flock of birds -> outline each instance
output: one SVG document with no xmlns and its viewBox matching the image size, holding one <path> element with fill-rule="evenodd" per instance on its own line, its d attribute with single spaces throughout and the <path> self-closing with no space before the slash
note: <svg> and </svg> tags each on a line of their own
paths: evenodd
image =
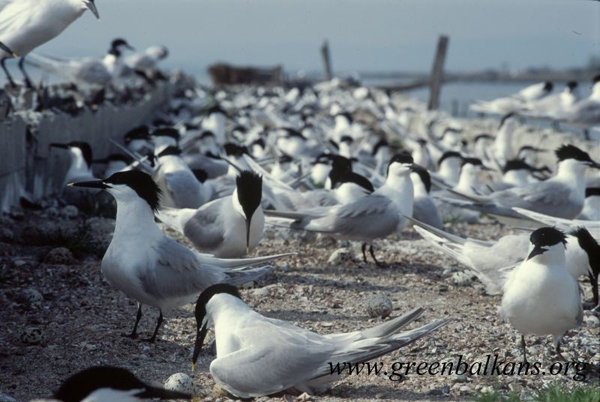
<svg viewBox="0 0 600 402">
<path fill-rule="evenodd" d="M 108 283 L 139 303 L 133 330 L 125 335 L 135 339 L 145 305 L 161 311 L 150 343 L 156 340 L 166 311 L 195 301 L 196 337 L 192 360 L 194 368 L 209 328 L 215 328 L 216 354 L 209 373 L 222 388 L 242 399 L 294 390 L 311 393 L 326 390 L 339 376 L 329 375 L 328 361 L 367 361 L 392 352 L 430 334 L 450 320 L 436 320 L 415 329 L 404 329 L 425 311 L 421 307 L 361 332 L 321 335 L 280 320 L 266 318 L 246 305 L 236 287 L 254 281 L 274 268 L 267 264 L 292 254 L 246 257 L 260 245 L 265 226 L 326 234 L 337 239 L 360 242 L 365 263 L 369 256 L 379 268 L 387 265 L 376 258 L 375 243 L 412 225 L 429 244 L 472 270 L 491 294 L 503 294 L 499 312 L 522 336 L 523 359 L 526 363 L 526 335 L 552 335 L 558 358 L 563 334 L 581 324 L 584 307 L 598 311 L 598 278 L 600 274 L 600 165 L 586 150 L 568 143 L 554 149 L 556 168 L 538 165 L 541 150 L 530 146 L 514 149 L 513 136 L 522 116 L 549 119 L 588 128 L 599 121 L 600 79 L 596 76 L 589 99 L 578 99 L 573 82 L 560 95 L 549 95 L 552 84 L 535 84 L 510 97 L 473 105 L 477 111 L 504 115 L 497 132 L 468 137 L 459 122 L 440 112 L 429 112 L 417 103 L 376 90 L 346 87 L 338 79 L 303 88 L 238 87 L 211 93 L 199 88 L 186 89 L 170 101 L 167 109 L 150 124 L 131 129 L 116 146 L 122 152 L 94 161 L 92 146 L 80 141 L 51 146 L 69 152 L 71 161 L 61 196 L 65 202 L 93 212 L 101 201 L 116 208 L 115 232 L 100 265 Z M 107 56 L 97 60 L 62 60 L 29 53 L 58 35 L 87 10 L 99 17 L 94 0 L 3 0 L 0 4 L 0 54 L 10 85 L 16 85 L 4 64 L 7 58 L 20 56 L 26 85 L 32 85 L 24 69 L 24 57 L 29 55 L 30 63 L 79 84 L 106 85 L 127 70 L 121 56 L 129 46 L 123 39 L 114 40 Z M 123 368 L 94 367 L 72 376 L 54 395 L 61 401 L 105 401 L 191 397 L 147 385 Z M 518 228 L 529 227 L 530 232 L 489 240 L 462 238 L 449 232 L 443 222 L 478 222 L 483 213 Z M 130 60 L 130 70 L 149 79 L 162 75 L 155 65 L 168 54 L 165 48 L 152 48 Z M 156 220 L 184 235 L 197 249 L 192 250 L 165 234 Z M 592 302 L 582 304 L 579 280 L 583 276 L 592 283 Z M 116 202 L 97 198 L 90 189 L 106 191 Z M 94 175 L 102 164 L 102 179 Z"/>
</svg>

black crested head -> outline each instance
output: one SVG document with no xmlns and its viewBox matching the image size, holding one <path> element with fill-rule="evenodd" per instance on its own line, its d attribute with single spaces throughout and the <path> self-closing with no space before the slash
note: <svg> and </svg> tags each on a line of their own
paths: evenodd
<svg viewBox="0 0 600 402">
<path fill-rule="evenodd" d="M 401 152 L 403 153 L 396 154 L 392 157 L 387 167 L 386 174 L 386 178 L 389 174 L 390 166 L 394 163 L 407 164 L 413 165 L 414 161 L 410 153 L 408 152 Z"/>
<path fill-rule="evenodd" d="M 572 145 L 563 145 L 555 151 L 555 153 L 560 162 L 569 159 L 573 159 L 584 162 L 593 162 L 588 153 Z"/>
<path fill-rule="evenodd" d="M 244 171 L 240 172 L 236 179 L 238 198 L 247 220 L 251 219 L 254 213 L 260 206 L 262 198 L 262 177 L 253 171 Z"/>
<path fill-rule="evenodd" d="M 76 148 L 80 149 L 84 159 L 89 168 L 92 165 L 93 157 L 91 146 L 87 142 L 77 141 L 73 141 L 67 144 L 71 148 Z"/>
<path fill-rule="evenodd" d="M 166 156 L 179 156 L 181 155 L 181 151 L 178 147 L 172 146 L 168 146 L 156 155 L 157 159 L 158 158 Z"/>
<path fill-rule="evenodd" d="M 175 123 L 171 120 L 159 117 L 153 120 L 152 123 L 153 126 L 158 128 L 159 127 L 172 127 L 174 124 Z"/>
<path fill-rule="evenodd" d="M 475 166 L 483 166 L 483 165 L 482 161 L 478 158 L 474 158 L 468 157 L 462 159 L 463 163 L 462 166 L 469 164 Z"/>
<path fill-rule="evenodd" d="M 348 121 L 350 123 L 354 122 L 353 121 L 353 118 L 351 114 L 348 112 L 340 112 L 342 113 L 338 113 L 335 117 L 341 116 L 345 117 Z"/>
<path fill-rule="evenodd" d="M 108 52 L 108 53 L 113 55 L 116 57 L 120 57 L 121 53 L 120 48 L 123 47 L 132 50 L 134 49 L 127 43 L 127 41 L 121 38 L 116 38 L 118 39 L 114 39 L 111 43 L 111 46 Z"/>
<path fill-rule="evenodd" d="M 266 145 L 264 140 L 261 138 L 259 138 L 255 140 L 251 143 L 251 146 L 259 146 L 264 149 L 265 149 Z"/>
<path fill-rule="evenodd" d="M 372 152 L 372 156 L 374 156 L 378 153 L 381 148 L 385 147 L 389 147 L 389 146 L 388 142 L 384 139 L 382 139 L 378 141 L 373 148 Z"/>
<path fill-rule="evenodd" d="M 305 140 L 306 138 L 298 131 L 292 128 L 287 127 L 281 129 L 286 132 L 286 137 L 294 137 L 299 138 Z"/>
<path fill-rule="evenodd" d="M 152 136 L 157 137 L 163 136 L 164 137 L 169 137 L 174 139 L 179 142 L 180 135 L 178 130 L 172 127 L 161 127 L 156 129 L 152 131 Z"/>
<path fill-rule="evenodd" d="M 598 74 L 594 76 L 592 80 L 592 83 L 595 84 L 599 82 L 600 82 L 600 74 Z"/>
<path fill-rule="evenodd" d="M 247 133 L 247 128 L 241 125 L 236 125 L 232 130 L 232 132 L 237 132 L 235 131 L 242 133 Z"/>
<path fill-rule="evenodd" d="M 600 196 L 600 187 L 589 187 L 587 188 L 586 189 L 585 196 L 586 198 L 596 196 Z"/>
<path fill-rule="evenodd" d="M 140 398 L 183 399 L 191 399 L 190 395 L 148 386 L 128 370 L 122 368 L 107 366 L 99 366 L 86 369 L 68 378 L 54 394 L 55 399 L 65 402 L 78 402 L 83 400 L 94 392 L 100 389 L 110 389 L 118 391 L 129 391 L 138 390 L 140 391 L 132 396 Z"/>
<path fill-rule="evenodd" d="M 462 160 L 462 156 L 458 152 L 454 151 L 447 151 L 442 155 L 438 161 L 438 166 L 439 166 L 447 159 L 454 158 L 458 158 Z"/>
<path fill-rule="evenodd" d="M 246 147 L 242 146 L 232 143 L 226 143 L 224 146 L 225 151 L 227 156 L 233 156 L 240 157 L 244 154 L 245 154 L 249 155 L 248 150 Z"/>
<path fill-rule="evenodd" d="M 413 172 L 417 174 L 420 178 L 421 181 L 424 185 L 428 194 L 431 190 L 431 178 L 429 172 L 423 167 L 417 164 L 413 164 L 412 169 Z"/>
<path fill-rule="evenodd" d="M 231 285 L 223 283 L 213 285 L 205 289 L 200 295 L 197 300 L 194 313 L 196 321 L 197 329 L 196 337 L 192 359 L 192 366 L 194 367 L 200 353 L 208 329 L 207 312 L 207 305 L 213 296 L 220 294 L 227 294 L 242 300 L 241 296 L 237 288 Z"/>
<path fill-rule="evenodd" d="M 131 130 L 124 135 L 124 140 L 125 144 L 129 144 L 132 140 L 141 139 L 148 139 L 149 137 L 149 129 L 147 126 L 143 125 L 135 128 Z"/>
<path fill-rule="evenodd" d="M 103 180 L 103 183 L 110 185 L 126 185 L 133 189 L 138 195 L 138 196 L 146 201 L 153 211 L 157 211 L 160 205 L 160 199 L 161 191 L 159 187 L 152 178 L 151 176 L 143 172 L 135 170 L 118 172 Z"/>
<path fill-rule="evenodd" d="M 217 104 L 215 105 L 214 105 L 207 110 L 206 113 L 208 115 L 219 113 L 227 116 L 227 112 L 218 104 Z"/>
<path fill-rule="evenodd" d="M 202 132 L 199 138 L 200 139 L 211 138 L 215 138 L 215 136 L 213 132 L 209 130 L 206 130 Z"/>
<path fill-rule="evenodd" d="M 340 139 L 340 143 L 347 142 L 348 144 L 352 144 L 354 141 L 355 140 L 351 137 L 347 135 L 343 135 Z"/>
<path fill-rule="evenodd" d="M 462 132 L 462 131 L 463 130 L 452 127 L 447 127 L 439 138 L 441 140 L 448 134 L 458 134 Z"/>
<path fill-rule="evenodd" d="M 570 82 L 566 82 L 568 83 L 566 84 L 570 91 L 571 90 L 572 90 L 578 87 L 578 83 L 575 81 L 568 81 Z"/>
<path fill-rule="evenodd" d="M 321 153 L 316 157 L 314 163 L 313 161 L 313 165 L 320 164 L 330 164 L 332 157 L 332 155 L 327 153 Z"/>
<path fill-rule="evenodd" d="M 528 170 L 533 172 L 534 168 L 525 162 L 524 159 L 514 159 L 507 161 L 507 162 L 503 168 L 503 173 L 506 173 L 512 170 Z"/>
<path fill-rule="evenodd" d="M 569 234 L 577 238 L 580 247 L 586 252 L 588 256 L 588 260 L 593 272 L 596 277 L 600 276 L 600 246 L 598 243 L 590 233 L 585 227 L 579 227 Z"/>
<path fill-rule="evenodd" d="M 375 190 L 371 182 L 365 177 L 351 171 L 347 171 L 342 173 L 337 181 L 335 188 L 340 186 L 345 183 L 353 183 L 365 189 L 370 193 L 374 192 Z"/>
<path fill-rule="evenodd" d="M 530 253 L 527 258 L 527 260 L 531 259 L 537 255 L 543 254 L 550 247 L 562 243 L 565 248 L 567 242 L 565 234 L 561 231 L 553 227 L 543 227 L 536 230 L 532 233 L 530 237 L 530 241 L 534 246 L 533 250 Z"/>
<path fill-rule="evenodd" d="M 329 173 L 328 177 L 329 177 L 331 183 L 331 187 L 334 188 L 337 186 L 339 179 L 344 172 L 352 171 L 352 161 L 349 159 L 339 155 L 331 155 L 330 158 L 332 162 L 332 168 Z"/>
<path fill-rule="evenodd" d="M 277 163 L 282 164 L 284 164 L 289 163 L 293 161 L 293 158 L 290 156 L 286 154 L 282 154 L 277 160 Z"/>
<path fill-rule="evenodd" d="M 418 141 L 417 142 L 419 146 L 423 147 L 427 145 L 427 140 L 420 138 L 416 140 Z"/>
<path fill-rule="evenodd" d="M 553 83 L 549 81 L 545 81 L 544 84 L 543 90 L 547 92 L 549 92 L 553 90 Z"/>
<path fill-rule="evenodd" d="M 561 243 L 565 246 L 567 242 L 565 234 L 561 231 L 553 227 L 543 227 L 534 231 L 530 236 L 530 242 L 536 246 L 547 247 L 555 245 Z"/>
<path fill-rule="evenodd" d="M 487 140 L 492 140 L 495 138 L 489 134 L 485 133 L 484 134 L 480 134 L 478 135 L 474 138 L 474 142 L 477 143 L 478 141 Z"/>
<path fill-rule="evenodd" d="M 505 123 L 510 119 L 517 116 L 515 112 L 511 112 L 503 116 L 499 125 L 499 128 L 503 126 L 504 126 Z"/>
</svg>

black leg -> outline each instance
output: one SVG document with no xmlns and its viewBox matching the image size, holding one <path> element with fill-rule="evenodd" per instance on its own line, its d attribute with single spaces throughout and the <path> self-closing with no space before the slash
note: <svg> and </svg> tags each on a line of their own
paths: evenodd
<svg viewBox="0 0 600 402">
<path fill-rule="evenodd" d="M 589 129 L 584 129 L 584 135 L 586 140 L 590 140 Z"/>
<path fill-rule="evenodd" d="M 559 123 L 557 121 L 553 121 L 552 123 L 552 127 L 557 131 L 561 132 L 562 130 Z"/>
<path fill-rule="evenodd" d="M 136 339 L 137 337 L 137 328 L 140 321 L 142 317 L 142 307 L 141 303 L 138 303 L 138 311 L 137 309 L 136 320 L 132 331 L 129 335 L 125 333 L 121 335 L 125 337 L 129 337 L 132 339 Z"/>
<path fill-rule="evenodd" d="M 7 59 L 5 58 L 3 58 L 0 62 L 0 64 L 4 72 L 9 83 L 12 88 L 16 88 L 16 85 L 11 75 L 5 65 L 5 63 Z"/>
<path fill-rule="evenodd" d="M 598 306 L 600 304 L 599 295 L 599 286 L 598 277 L 590 273 L 588 273 L 592 288 L 593 298 L 594 307 Z"/>
<path fill-rule="evenodd" d="M 368 244 L 364 243 L 362 245 L 362 251 L 364 263 L 367 263 L 366 250 L 367 245 Z"/>
<path fill-rule="evenodd" d="M 370 254 L 375 262 L 375 265 L 376 263 L 377 267 L 382 268 L 385 266 L 379 262 L 376 258 L 374 252 L 373 245 L 370 245 L 369 250 Z"/>
<path fill-rule="evenodd" d="M 155 342 L 159 329 L 163 321 L 163 315 L 161 309 L 160 312 L 156 327 L 154 332 L 151 338 L 145 340 L 146 342 L 153 343 Z"/>
<path fill-rule="evenodd" d="M 33 85 L 31 80 L 26 71 L 24 66 L 25 56 L 22 56 L 18 64 L 18 66 L 23 75 L 23 76 L 25 80 L 25 86 L 28 88 L 33 88 Z"/>
<path fill-rule="evenodd" d="M 523 363 L 527 363 L 526 350 L 526 346 L 525 337 L 523 334 L 521 337 L 521 344 L 523 351 Z"/>
</svg>

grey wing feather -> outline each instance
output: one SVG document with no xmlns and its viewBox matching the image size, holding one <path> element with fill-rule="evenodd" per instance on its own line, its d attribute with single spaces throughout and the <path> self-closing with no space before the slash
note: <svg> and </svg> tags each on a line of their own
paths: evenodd
<svg viewBox="0 0 600 402">
<path fill-rule="evenodd" d="M 501 206 L 509 208 L 516 207 L 534 210 L 538 210 L 544 205 L 558 207 L 568 203 L 570 193 L 570 189 L 557 183 L 550 184 L 546 182 L 541 182 L 522 187 L 516 187 L 503 191 L 492 193 L 491 198 Z"/>
<path fill-rule="evenodd" d="M 164 174 L 164 175 L 167 188 L 179 208 L 199 208 L 202 203 L 202 196 L 200 192 L 200 186 L 197 180 L 193 174 L 186 170 Z"/>
<path fill-rule="evenodd" d="M 229 198 L 217 200 L 209 204 L 204 208 L 199 209 L 184 225 L 184 235 L 192 241 L 195 246 L 202 250 L 211 250 L 217 248 L 224 240 L 224 223 L 223 218 L 219 220 L 223 202 L 227 202 Z"/>
<path fill-rule="evenodd" d="M 154 269 L 140 272 L 140 279 L 145 291 L 160 298 L 182 297 L 196 294 L 209 286 L 224 281 L 228 276 L 218 267 L 200 263 L 196 254 L 171 238 L 167 238 L 154 248 L 159 257 Z"/>
<path fill-rule="evenodd" d="M 423 197 L 414 200 L 413 211 L 413 217 L 418 220 L 425 223 L 430 225 L 436 228 L 443 228 L 443 223 L 439 213 L 435 205 L 431 199 L 427 197 Z"/>
</svg>

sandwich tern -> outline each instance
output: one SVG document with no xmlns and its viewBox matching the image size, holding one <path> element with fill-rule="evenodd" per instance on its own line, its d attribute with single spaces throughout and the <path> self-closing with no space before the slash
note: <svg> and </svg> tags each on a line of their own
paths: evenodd
<svg viewBox="0 0 600 402">
<path fill-rule="evenodd" d="M 388 354 L 429 334 L 446 324 L 450 320 L 438 320 L 415 329 L 404 332 L 399 331 L 421 315 L 424 309 L 417 308 L 401 316 L 365 330 L 339 334 L 321 335 L 293 325 L 287 322 L 265 317 L 249 308 L 242 300 L 237 288 L 227 285 L 215 285 L 205 290 L 198 299 L 195 310 L 197 330 L 192 361 L 193 371 L 209 327 L 214 327 L 216 340 L 217 356 L 210 365 L 210 372 L 216 383 L 237 397 L 246 398 L 270 395 L 290 390 L 302 392 L 321 392 L 328 388 L 330 383 L 341 378 L 331 374 L 329 362 L 363 362 Z"/>
<path fill-rule="evenodd" d="M 559 161 L 557 174 L 548 180 L 495 192 L 487 196 L 468 195 L 454 190 L 449 190 L 469 201 L 463 201 L 445 199 L 447 202 L 493 215 L 500 219 L 514 222 L 514 218 L 520 221 L 524 218 L 510 208 L 517 207 L 561 218 L 572 219 L 578 216 L 583 209 L 585 198 L 585 178 L 584 173 L 587 168 L 593 168 L 600 169 L 600 164 L 592 160 L 588 153 L 572 145 L 563 145 L 555 152 Z"/>
<path fill-rule="evenodd" d="M 59 35 L 88 9 L 99 19 L 99 15 L 94 0 L 3 0 L 0 4 L 0 40 L 5 47 L 0 47 L 0 63 L 11 86 L 15 87 L 16 85 L 5 65 L 6 59 L 20 56 L 19 67 L 24 76 L 26 85 L 32 87 L 31 81 L 24 68 L 24 59 L 32 50 L 55 38 Z"/>
<path fill-rule="evenodd" d="M 174 209 L 164 208 L 158 211 L 157 216 L 160 220 L 175 230 L 185 235 L 200 251 L 214 255 L 221 258 L 237 258 L 245 255 L 255 248 L 262 237 L 264 226 L 264 214 L 261 206 L 262 190 L 262 177 L 253 172 L 243 170 L 236 179 L 236 189 L 232 195 L 214 200 L 197 209 Z"/>
<path fill-rule="evenodd" d="M 119 172 L 104 180 L 71 183 L 70 186 L 100 189 L 105 190 L 117 200 L 117 211 L 115 231 L 110 244 L 102 260 L 101 268 L 104 275 L 110 284 L 138 302 L 138 310 L 133 331 L 128 336 L 135 338 L 138 324 L 142 315 L 142 305 L 148 305 L 159 309 L 160 313 L 155 331 L 149 341 L 154 342 L 163 319 L 162 312 L 191 302 L 204 289 L 216 283 L 226 282 L 238 285 L 254 280 L 268 271 L 269 267 L 250 269 L 233 269 L 267 262 L 278 258 L 283 255 L 243 259 L 220 259 L 207 254 L 200 254 L 189 249 L 164 234 L 154 220 L 154 214 L 159 208 L 160 189 L 149 174 L 133 170 L 124 172 Z"/>
<path fill-rule="evenodd" d="M 511 271 L 504 286 L 504 293 L 499 311 L 501 316 L 511 324 L 515 329 L 521 333 L 521 344 L 523 351 L 523 360 L 527 363 L 525 336 L 530 334 L 539 335 L 552 335 L 556 353 L 562 358 L 560 351 L 560 341 L 567 331 L 580 325 L 583 321 L 583 313 L 578 282 L 567 272 L 565 254 L 566 236 L 559 230 L 548 227 L 543 227 L 533 232 L 530 237 L 531 246 L 525 261 Z"/>
</svg>

